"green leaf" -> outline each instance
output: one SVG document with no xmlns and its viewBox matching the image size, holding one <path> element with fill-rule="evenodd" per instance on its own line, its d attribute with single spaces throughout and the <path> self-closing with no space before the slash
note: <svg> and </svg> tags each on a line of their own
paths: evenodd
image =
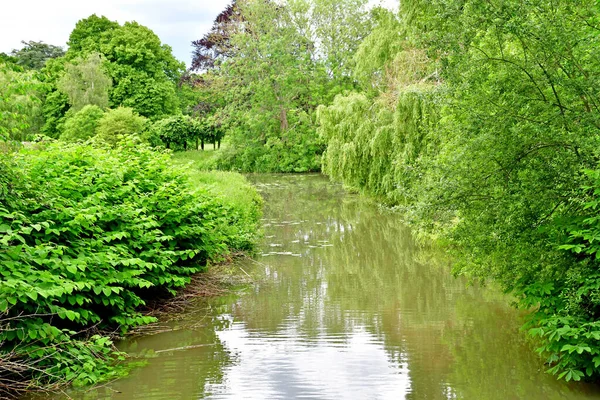
<svg viewBox="0 0 600 400">
<path fill-rule="evenodd" d="M 5 299 L 0 299 L 0 313 L 5 313 L 8 309 L 8 301 Z"/>
<path fill-rule="evenodd" d="M 72 274 L 76 274 L 78 272 L 78 268 L 75 265 L 71 264 L 67 264 L 66 267 L 67 271 L 71 273 Z"/>
</svg>

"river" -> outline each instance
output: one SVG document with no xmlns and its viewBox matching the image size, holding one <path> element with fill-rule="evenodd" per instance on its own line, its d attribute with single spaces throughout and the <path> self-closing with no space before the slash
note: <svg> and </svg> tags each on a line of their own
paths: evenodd
<svg viewBox="0 0 600 400">
<path fill-rule="evenodd" d="M 416 246 L 410 232 L 396 215 L 357 195 L 348 194 L 321 175 L 259 175 L 250 177 L 265 199 L 264 240 L 254 261 L 247 261 L 241 267 L 259 282 L 237 295 L 211 299 L 198 299 L 182 317 L 170 323 L 173 331 L 126 340 L 119 347 L 145 362 L 126 378 L 97 389 L 67 393 L 73 399 L 143 399 L 148 400 L 205 399 L 503 399 L 599 399 L 600 391 L 593 385 L 561 383 L 545 373 L 542 362 L 520 331 L 522 316 L 508 305 L 509 300 L 493 290 L 471 286 L 451 276 L 448 264 L 432 251 Z"/>
</svg>

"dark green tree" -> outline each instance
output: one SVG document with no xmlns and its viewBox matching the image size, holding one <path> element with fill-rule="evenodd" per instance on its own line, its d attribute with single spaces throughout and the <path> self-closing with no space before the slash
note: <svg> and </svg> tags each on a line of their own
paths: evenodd
<svg viewBox="0 0 600 400">
<path fill-rule="evenodd" d="M 15 59 L 17 64 L 26 68 L 38 70 L 44 67 L 44 66 L 49 59 L 64 57 L 65 52 L 62 47 L 47 44 L 42 42 L 30 41 L 21 41 L 24 47 L 18 50 L 12 50 L 11 55 Z"/>
<path fill-rule="evenodd" d="M 69 60 L 87 56 L 92 53 L 99 53 L 105 58 L 104 67 L 113 83 L 113 87 L 109 92 L 110 105 L 114 107 L 121 106 L 132 108 L 141 115 L 154 120 L 178 112 L 179 108 L 177 85 L 184 70 L 184 64 L 175 59 L 169 46 L 162 44 L 159 38 L 149 29 L 135 22 L 127 22 L 122 26 L 103 17 L 93 15 L 78 22 L 69 39 L 69 49 L 66 56 Z"/>
</svg>

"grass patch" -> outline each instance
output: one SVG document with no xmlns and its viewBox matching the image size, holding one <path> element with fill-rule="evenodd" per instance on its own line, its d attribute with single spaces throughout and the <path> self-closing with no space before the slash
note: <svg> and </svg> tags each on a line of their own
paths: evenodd
<svg viewBox="0 0 600 400">
<path fill-rule="evenodd" d="M 214 150 L 212 144 L 207 144 L 204 150 L 198 150 L 179 152 L 173 153 L 173 160 L 177 163 L 185 163 L 192 162 L 196 169 L 205 171 L 214 170 L 217 168 L 217 160 L 219 155 L 222 150 Z"/>
</svg>

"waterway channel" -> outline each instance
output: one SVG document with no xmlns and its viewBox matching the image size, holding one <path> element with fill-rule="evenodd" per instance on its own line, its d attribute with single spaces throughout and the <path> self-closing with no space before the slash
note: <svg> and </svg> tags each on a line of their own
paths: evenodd
<svg viewBox="0 0 600 400">
<path fill-rule="evenodd" d="M 559 382 L 544 372 L 543 364 L 519 329 L 523 317 L 507 304 L 511 301 L 493 290 L 469 285 L 451 275 L 448 264 L 432 251 L 416 245 L 409 230 L 402 224 L 399 216 L 358 195 L 350 194 L 320 175 L 259 175 L 250 177 L 265 199 L 264 236 L 258 255 L 240 266 L 259 282 L 235 295 L 213 299 L 198 299 L 182 318 L 172 322 L 173 331 L 130 339 L 120 344 L 120 348 L 144 360 L 145 365 L 134 369 L 128 377 L 97 389 L 71 392 L 56 398 L 169 400 L 186 399 L 457 399 L 480 400 L 503 399 L 599 399 L 600 393 L 596 386 Z"/>
</svg>

